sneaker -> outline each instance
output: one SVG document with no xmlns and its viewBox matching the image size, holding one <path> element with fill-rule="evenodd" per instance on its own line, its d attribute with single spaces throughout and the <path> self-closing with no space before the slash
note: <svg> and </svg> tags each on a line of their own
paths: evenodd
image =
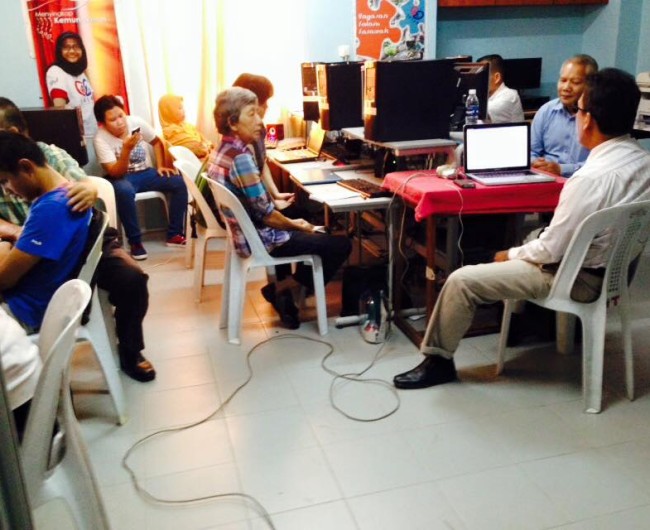
<svg viewBox="0 0 650 530">
<path fill-rule="evenodd" d="M 147 259 L 148 255 L 142 243 L 134 243 L 130 245 L 130 253 L 134 260 L 143 260 Z"/>
<path fill-rule="evenodd" d="M 168 239 L 166 243 L 166 246 L 171 247 L 185 247 L 186 243 L 186 239 L 183 235 L 178 234 Z"/>
</svg>

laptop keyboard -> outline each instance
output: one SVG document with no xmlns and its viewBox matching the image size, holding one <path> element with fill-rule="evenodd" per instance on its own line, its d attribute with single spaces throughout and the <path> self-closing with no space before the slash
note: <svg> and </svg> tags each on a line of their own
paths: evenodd
<svg viewBox="0 0 650 530">
<path fill-rule="evenodd" d="M 358 193 L 367 198 L 390 197 L 394 194 L 387 190 L 383 189 L 378 185 L 363 179 L 357 178 L 350 179 L 344 179 L 337 182 L 337 184 Z"/>
<path fill-rule="evenodd" d="M 506 171 L 500 172 L 478 173 L 473 173 L 469 175 L 471 176 L 475 175 L 482 178 L 510 178 L 525 177 L 535 175 L 535 173 L 526 170 L 522 171 Z"/>
</svg>

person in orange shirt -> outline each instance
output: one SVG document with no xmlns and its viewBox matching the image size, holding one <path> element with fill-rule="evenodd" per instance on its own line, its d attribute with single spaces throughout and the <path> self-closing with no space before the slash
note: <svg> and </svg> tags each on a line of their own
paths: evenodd
<svg viewBox="0 0 650 530">
<path fill-rule="evenodd" d="M 183 97 L 172 94 L 166 94 L 160 98 L 158 107 L 159 109 L 159 117 L 164 139 L 172 145 L 182 146 L 191 150 L 199 159 L 204 160 L 211 151 L 213 146 L 211 142 L 202 135 L 195 126 L 185 120 L 185 112 L 183 104 Z"/>
</svg>

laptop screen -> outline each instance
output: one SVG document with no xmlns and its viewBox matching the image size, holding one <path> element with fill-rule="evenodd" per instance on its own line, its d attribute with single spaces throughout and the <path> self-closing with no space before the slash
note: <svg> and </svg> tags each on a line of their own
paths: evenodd
<svg viewBox="0 0 650 530">
<path fill-rule="evenodd" d="M 466 126 L 464 135 L 465 145 L 465 172 L 505 171 L 530 169 L 530 127 L 529 123 L 523 123 L 490 124 Z"/>
<path fill-rule="evenodd" d="M 322 128 L 316 126 L 312 126 L 308 139 L 307 149 L 319 155 L 324 141 L 325 134 L 325 130 L 321 129 Z"/>
</svg>

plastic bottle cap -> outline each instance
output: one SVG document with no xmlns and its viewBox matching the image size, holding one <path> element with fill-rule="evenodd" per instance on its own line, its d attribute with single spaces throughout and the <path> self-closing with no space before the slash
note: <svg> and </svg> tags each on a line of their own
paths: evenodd
<svg viewBox="0 0 650 530">
<path fill-rule="evenodd" d="M 469 94 L 476 94 L 476 89 L 469 89 Z"/>
</svg>

